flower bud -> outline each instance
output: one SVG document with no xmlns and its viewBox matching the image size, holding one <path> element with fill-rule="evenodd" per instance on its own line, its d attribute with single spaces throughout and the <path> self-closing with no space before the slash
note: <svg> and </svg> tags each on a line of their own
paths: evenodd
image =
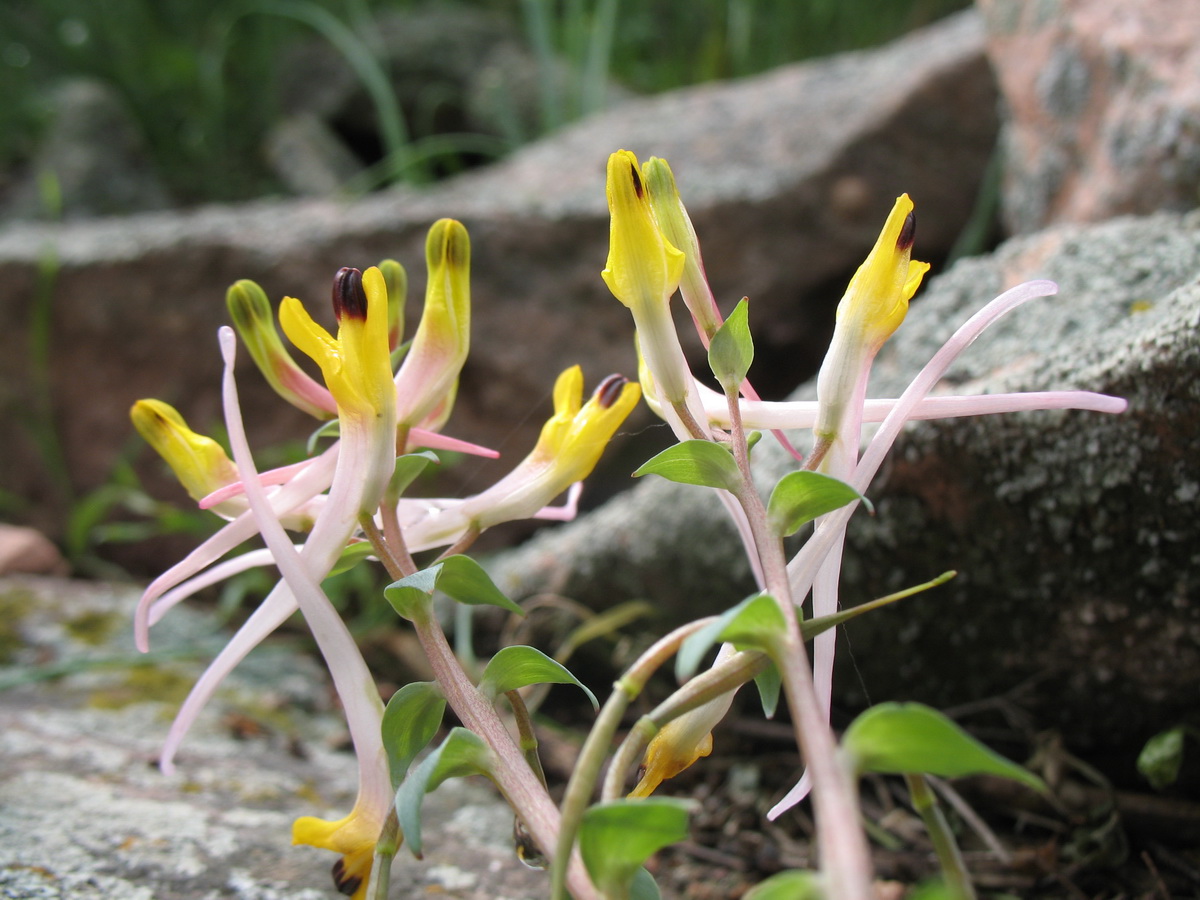
<svg viewBox="0 0 1200 900">
<path fill-rule="evenodd" d="M 272 388 L 282 397 L 294 406 L 319 419 L 330 419 L 335 414 L 335 405 L 327 390 L 317 383 L 300 368 L 281 341 L 275 326 L 274 316 L 266 294 L 254 281 L 242 279 L 227 290 L 226 303 L 235 328 L 258 368 Z"/>
<path fill-rule="evenodd" d="M 396 376 L 398 425 L 418 426 L 439 407 L 448 415 L 447 399 L 452 398 L 458 376 L 469 352 L 470 310 L 470 244 L 467 232 L 462 224 L 452 219 L 441 219 L 431 227 L 426 244 L 428 279 L 423 313 L 411 346 Z"/>
<path fill-rule="evenodd" d="M 132 423 L 139 433 L 167 463 L 190 496 L 198 502 L 221 487 L 239 480 L 237 469 L 224 450 L 216 441 L 191 430 L 181 415 L 170 405 L 156 399 L 145 399 L 135 402 L 130 412 Z"/>
</svg>

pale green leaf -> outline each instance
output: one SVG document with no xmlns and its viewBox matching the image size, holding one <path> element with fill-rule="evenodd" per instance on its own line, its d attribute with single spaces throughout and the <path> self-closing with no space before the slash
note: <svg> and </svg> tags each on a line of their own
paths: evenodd
<svg viewBox="0 0 1200 900">
<path fill-rule="evenodd" d="M 947 717 L 932 708 L 916 703 L 885 703 L 870 708 L 853 721 L 843 736 L 842 746 L 859 772 L 930 774 L 945 777 L 987 774 L 1013 779 L 1039 791 L 1046 791 L 1044 783 L 1029 771 L 997 754 L 969 735 Z"/>
<path fill-rule="evenodd" d="M 816 872 L 804 870 L 789 870 L 778 873 L 753 887 L 743 896 L 743 900 L 822 900 L 825 896 L 820 877 Z"/>
<path fill-rule="evenodd" d="M 480 565 L 468 556 L 456 555 L 393 583 L 384 590 L 385 597 L 402 617 L 411 619 L 425 609 L 435 590 L 442 592 L 456 601 L 470 605 L 493 605 L 523 616 L 523 610 L 500 591 Z"/>
<path fill-rule="evenodd" d="M 709 365 L 718 381 L 727 392 L 736 392 L 746 377 L 754 356 L 754 348 L 748 325 L 748 298 L 744 297 L 712 337 L 708 353 Z"/>
<path fill-rule="evenodd" d="M 560 663 L 535 648 L 523 645 L 506 647 L 497 652 L 486 666 L 478 687 L 484 695 L 493 699 L 503 693 L 534 684 L 574 684 L 586 693 L 594 708 L 599 708 L 597 697 Z"/>
<path fill-rule="evenodd" d="M 1154 788 L 1160 790 L 1172 784 L 1177 780 L 1182 765 L 1184 750 L 1185 736 L 1183 727 L 1176 727 L 1155 735 L 1146 743 L 1137 759 L 1136 765 L 1138 770 Z"/>
<path fill-rule="evenodd" d="M 768 502 L 768 519 L 773 531 L 783 537 L 793 534 L 809 521 L 840 508 L 858 499 L 871 506 L 857 490 L 840 480 L 818 472 L 802 470 L 788 473 L 775 485 Z"/>
<path fill-rule="evenodd" d="M 579 833 L 579 846 L 587 871 L 606 900 L 627 900 L 636 874 L 646 860 L 657 851 L 688 836 L 688 814 L 692 804 L 677 798 L 653 798 L 622 800 L 594 805 L 584 812 Z"/>
<path fill-rule="evenodd" d="M 394 788 L 403 780 L 413 760 L 432 740 L 442 722 L 446 701 L 436 682 L 414 682 L 399 689 L 389 700 L 382 719 L 382 734 Z"/>
<path fill-rule="evenodd" d="M 749 648 L 772 652 L 776 641 L 783 633 L 785 626 L 782 613 L 773 597 L 763 592 L 750 596 L 721 615 L 718 619 L 687 638 L 682 644 L 676 658 L 676 674 L 681 681 L 689 678 L 694 674 L 707 651 L 717 642 L 731 642 L 741 649 Z"/>
<path fill-rule="evenodd" d="M 736 490 L 741 480 L 739 471 L 730 451 L 724 446 L 711 441 L 699 440 L 688 440 L 669 447 L 645 463 L 633 473 L 634 477 L 655 474 L 674 482 L 719 488 L 732 491 Z"/>
<path fill-rule="evenodd" d="M 492 777 L 493 764 L 491 754 L 482 739 L 464 728 L 454 728 L 442 744 L 409 773 L 396 792 L 395 803 L 400 829 L 411 852 L 418 858 L 422 857 L 421 808 L 425 794 L 434 790 L 448 778 L 481 775 Z"/>
</svg>

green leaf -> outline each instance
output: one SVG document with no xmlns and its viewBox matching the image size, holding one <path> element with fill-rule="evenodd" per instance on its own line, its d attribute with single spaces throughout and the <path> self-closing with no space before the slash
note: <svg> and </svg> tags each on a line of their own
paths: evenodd
<svg viewBox="0 0 1200 900">
<path fill-rule="evenodd" d="M 332 577 L 349 571 L 374 552 L 371 543 L 364 541 L 349 544 L 343 551 L 326 577 Z"/>
<path fill-rule="evenodd" d="M 931 708 L 917 703 L 884 703 L 869 709 L 856 718 L 845 732 L 842 744 L 859 772 L 931 774 L 944 777 L 958 777 L 977 774 L 990 774 L 1015 780 L 1041 792 L 1046 792 L 1046 786 L 1040 779 L 1022 767 L 997 754 L 970 736 L 947 717 Z"/>
<path fill-rule="evenodd" d="M 337 438 L 340 434 L 340 420 L 335 418 L 329 421 L 325 422 L 314 431 L 310 435 L 306 442 L 306 451 L 309 456 L 314 455 L 321 439 L 325 437 Z"/>
<path fill-rule="evenodd" d="M 750 648 L 771 652 L 778 637 L 782 634 L 785 627 L 783 616 L 773 596 L 765 593 L 759 593 L 750 596 L 721 615 L 718 619 L 687 638 L 682 644 L 676 658 L 677 677 L 682 681 L 691 677 L 696 671 L 703 657 L 713 644 L 723 641 L 731 642 L 740 649 Z"/>
<path fill-rule="evenodd" d="M 661 900 L 661 894 L 651 874 L 644 867 L 638 869 L 634 876 L 630 889 L 629 896 L 630 900 Z"/>
<path fill-rule="evenodd" d="M 687 440 L 668 448 L 649 460 L 633 473 L 634 478 L 649 474 L 656 474 L 673 482 L 705 486 L 735 491 L 740 484 L 741 477 L 731 453 L 725 446 L 706 440 Z"/>
<path fill-rule="evenodd" d="M 776 713 L 781 689 L 781 678 L 778 668 L 773 663 L 754 677 L 765 719 L 772 719 Z"/>
<path fill-rule="evenodd" d="M 712 337 L 708 354 L 710 368 L 726 392 L 737 391 L 745 378 L 754 356 L 754 347 L 748 324 L 748 298 L 744 297 Z"/>
<path fill-rule="evenodd" d="M 825 896 L 820 877 L 816 872 L 802 870 L 789 870 L 778 873 L 755 886 L 743 896 L 743 900 L 822 900 Z"/>
<path fill-rule="evenodd" d="M 1176 727 L 1153 736 L 1145 745 L 1138 757 L 1136 764 L 1138 770 L 1154 788 L 1160 790 L 1169 786 L 1177 780 L 1182 765 L 1185 739 L 1184 728 Z"/>
<path fill-rule="evenodd" d="M 392 475 L 386 489 L 383 502 L 394 506 L 403 494 L 415 479 L 422 473 L 429 464 L 440 464 L 440 458 L 431 451 L 426 450 L 397 457 Z"/>
<path fill-rule="evenodd" d="M 495 654 L 486 666 L 479 684 L 479 689 L 492 700 L 499 695 L 532 684 L 574 684 L 585 692 L 596 710 L 599 706 L 596 696 L 560 663 L 535 648 L 521 645 L 503 648 Z"/>
<path fill-rule="evenodd" d="M 593 805 L 583 815 L 579 833 L 579 845 L 586 869 L 602 895 L 608 900 L 624 900 L 631 897 L 631 886 L 642 863 L 657 851 L 688 836 L 688 813 L 693 804 L 678 798 L 653 798 L 621 800 Z"/>
<path fill-rule="evenodd" d="M 416 858 L 422 858 L 421 809 L 424 796 L 435 789 L 448 778 L 481 775 L 491 778 L 493 766 L 490 752 L 481 738 L 464 728 L 454 728 L 442 744 L 409 773 L 396 792 L 395 803 L 399 824 L 407 845 Z"/>
<path fill-rule="evenodd" d="M 459 602 L 471 605 L 493 605 L 524 616 L 523 610 L 498 589 L 482 567 L 471 558 L 456 554 L 436 564 L 397 581 L 385 588 L 384 594 L 395 610 L 404 618 L 411 619 L 420 614 L 430 601 L 435 590 L 439 590 Z"/>
<path fill-rule="evenodd" d="M 389 700 L 382 718 L 382 738 L 387 753 L 393 787 L 397 787 L 403 780 L 415 756 L 431 742 L 442 722 L 446 701 L 439 686 L 434 682 L 415 682 L 402 687 Z"/>
<path fill-rule="evenodd" d="M 773 531 L 782 536 L 792 535 L 807 522 L 859 499 L 872 509 L 869 501 L 849 484 L 822 473 L 802 470 L 789 473 L 777 483 L 770 496 L 768 503 L 768 520 Z"/>
</svg>

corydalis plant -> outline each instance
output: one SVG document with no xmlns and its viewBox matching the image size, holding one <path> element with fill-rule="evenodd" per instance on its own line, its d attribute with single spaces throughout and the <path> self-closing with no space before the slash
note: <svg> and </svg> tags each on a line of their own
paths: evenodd
<svg viewBox="0 0 1200 900">
<path fill-rule="evenodd" d="M 332 296 L 338 334 L 328 334 L 295 298 L 284 298 L 278 316 L 286 337 L 321 368 L 322 384 L 304 374 L 279 338 L 263 291 L 249 281 L 232 286 L 228 300 L 233 318 L 258 367 L 281 396 L 317 418 L 336 420 L 336 440 L 327 450 L 305 462 L 262 474 L 257 471 L 245 435 L 233 373 L 237 341 L 232 329 L 222 328 L 219 338 L 225 363 L 224 406 L 233 459 L 214 441 L 193 431 L 175 410 L 158 400 L 139 400 L 130 413 L 136 428 L 168 463 L 195 500 L 229 521 L 217 534 L 148 588 L 136 613 L 138 647 L 147 649 L 149 628 L 177 601 L 250 565 L 275 564 L 283 577 L 197 681 L 168 734 L 160 761 L 167 772 L 187 730 L 225 676 L 254 647 L 299 608 L 326 661 L 345 710 L 360 771 L 359 797 L 349 815 L 333 822 L 308 816 L 296 820 L 293 841 L 333 850 L 341 856 L 333 872 L 339 891 L 366 897 L 376 851 L 392 807 L 391 767 L 382 740 L 383 707 L 373 681 L 346 627 L 319 585 L 357 542 L 374 539 L 398 575 L 416 571 L 408 550 L 466 544 L 487 527 L 517 518 L 570 516 L 575 508 L 546 509 L 548 503 L 587 476 L 641 394 L 637 385 L 615 375 L 605 380 L 587 403 L 582 402 L 583 376 L 578 366 L 563 372 L 555 389 L 555 412 L 530 456 L 491 488 L 474 497 L 421 500 L 402 499 L 397 459 L 428 459 L 403 455 L 411 444 L 490 452 L 437 434 L 448 415 L 469 339 L 469 244 L 462 224 L 444 219 L 431 229 L 427 249 L 430 283 L 420 325 L 393 372 L 392 353 L 400 339 L 401 317 L 388 289 L 407 280 L 394 261 L 364 272 L 346 267 L 335 275 Z M 268 546 L 223 563 L 218 558 L 257 533 Z"/>
<path fill-rule="evenodd" d="M 140 400 L 132 410 L 133 423 L 175 471 L 192 497 L 226 521 L 217 533 L 149 586 L 136 613 L 138 647 L 147 648 L 150 627 L 185 596 L 252 566 L 274 564 L 283 577 L 201 676 L 168 733 L 161 760 L 168 771 L 186 731 L 229 670 L 298 608 L 303 614 L 340 692 L 359 765 L 359 794 L 350 814 L 332 821 L 304 815 L 294 825 L 293 840 L 336 851 L 335 882 L 344 893 L 384 900 L 391 857 L 402 842 L 420 854 L 420 800 L 447 777 L 478 773 L 491 779 L 515 810 L 518 855 L 548 862 L 553 900 L 654 896 L 652 879 L 640 866 L 652 851 L 686 835 L 687 806 L 653 792 L 712 750 L 712 733 L 743 683 L 757 680 L 767 710 L 784 697 L 807 773 L 770 814 L 776 816 L 813 789 L 822 871 L 785 881 L 838 900 L 868 900 L 873 894 L 870 858 L 858 811 L 855 778 L 867 771 L 905 774 L 929 828 L 939 828 L 922 771 L 946 776 L 986 771 L 1042 788 L 1038 780 L 980 747 L 931 709 L 879 706 L 858 719 L 839 746 L 828 726 L 834 628 L 849 618 L 942 583 L 952 572 L 886 598 L 839 611 L 838 586 L 846 524 L 902 427 L 910 420 L 1061 407 L 1119 413 L 1124 400 L 1078 391 L 960 397 L 928 395 L 951 362 L 995 320 L 1028 300 L 1054 293 L 1050 282 L 1031 282 L 1000 295 L 961 327 L 897 399 L 868 398 L 871 362 L 903 321 L 928 265 L 911 258 L 917 232 L 912 200 L 901 195 L 839 304 L 834 337 L 819 375 L 816 402 L 762 402 L 746 379 L 754 352 L 745 297 L 724 320 L 708 284 L 697 238 L 668 164 L 620 150 L 609 159 L 610 250 L 601 277 L 633 316 L 640 383 L 610 375 L 584 400 L 582 370 L 573 366 L 557 377 L 553 411 L 530 454 L 488 489 L 466 498 L 410 498 L 407 489 L 438 448 L 495 455 L 444 435 L 470 342 L 470 247 L 465 228 L 448 218 L 431 227 L 425 253 L 429 276 L 422 316 L 412 340 L 404 344 L 405 269 L 390 259 L 368 270 L 342 269 L 334 279 L 335 335 L 315 323 L 299 300 L 284 298 L 278 315 L 285 337 L 321 368 L 319 382 L 300 369 L 279 335 L 266 293 L 247 280 L 232 286 L 226 300 L 241 342 L 278 395 L 320 421 L 332 444 L 299 464 L 259 473 L 245 437 L 232 368 L 238 339 L 222 328 L 223 396 L 233 459 L 161 401 Z M 434 596 L 521 613 L 465 552 L 484 529 L 519 517 L 566 519 L 574 515 L 578 486 L 642 396 L 680 441 L 636 471 L 716 489 L 738 530 L 760 590 L 720 615 L 679 627 L 650 646 L 618 680 L 589 733 L 560 805 L 553 803 L 537 758 L 537 738 L 520 690 L 539 683 L 584 684 L 535 647 L 504 647 L 475 676 L 454 656 L 433 607 Z M 325 575 L 372 555 L 394 579 L 384 596 L 420 641 L 436 681 L 405 686 L 384 706 L 352 638 L 319 586 Z M 612 754 L 598 804 L 593 796 L 629 705 L 673 655 L 683 686 L 639 719 Z M 799 463 L 767 492 L 756 485 L 749 458 L 752 428 L 771 429 Z M 720 390 L 712 390 L 693 377 L 669 308 L 677 291 L 691 314 Z M 449 707 L 461 723 L 419 762 Z M 815 519 L 813 535 L 789 559 L 782 540 Z M 257 534 L 267 546 L 226 560 L 226 554 Z M 965 892 L 961 858 L 949 850 L 942 856 Z M 640 757 L 644 773 L 626 798 L 626 776 Z M 794 446 L 809 429 L 813 435 L 807 459 Z M 423 550 L 441 553 L 422 567 L 412 557 Z M 714 643 L 722 645 L 707 670 L 699 666 Z M 882 423 L 864 447 L 864 425 Z M 501 703 L 511 709 L 511 727 L 497 712 Z"/>
</svg>

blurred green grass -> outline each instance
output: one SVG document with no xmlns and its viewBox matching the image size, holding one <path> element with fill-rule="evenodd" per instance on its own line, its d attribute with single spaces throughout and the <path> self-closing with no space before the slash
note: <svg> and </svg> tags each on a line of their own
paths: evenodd
<svg viewBox="0 0 1200 900">
<path fill-rule="evenodd" d="M 410 0 L 224 0 L 25 0 L 0 7 L 0 173 L 28 161 L 50 117 L 53 88 L 67 78 L 87 75 L 110 85 L 123 100 L 142 135 L 160 177 L 179 203 L 243 199 L 278 190 L 261 151 L 266 132 L 279 113 L 279 61 L 290 46 L 316 35 L 332 44 L 354 69 L 374 107 L 386 161 L 380 181 L 428 178 L 427 155 L 458 152 L 454 141 L 440 141 L 431 149 L 414 147 L 383 67 L 375 25 L 380 17 L 420 5 Z M 541 66 L 567 64 L 572 74 L 565 88 L 559 79 L 542 78 L 539 134 L 598 108 L 610 79 L 636 92 L 650 93 L 710 80 L 747 75 L 800 59 L 879 44 L 969 4 L 969 0 L 468 0 L 467 5 L 503 15 L 522 33 Z M 438 0 L 425 0 L 424 6 L 448 5 Z"/>
</svg>

